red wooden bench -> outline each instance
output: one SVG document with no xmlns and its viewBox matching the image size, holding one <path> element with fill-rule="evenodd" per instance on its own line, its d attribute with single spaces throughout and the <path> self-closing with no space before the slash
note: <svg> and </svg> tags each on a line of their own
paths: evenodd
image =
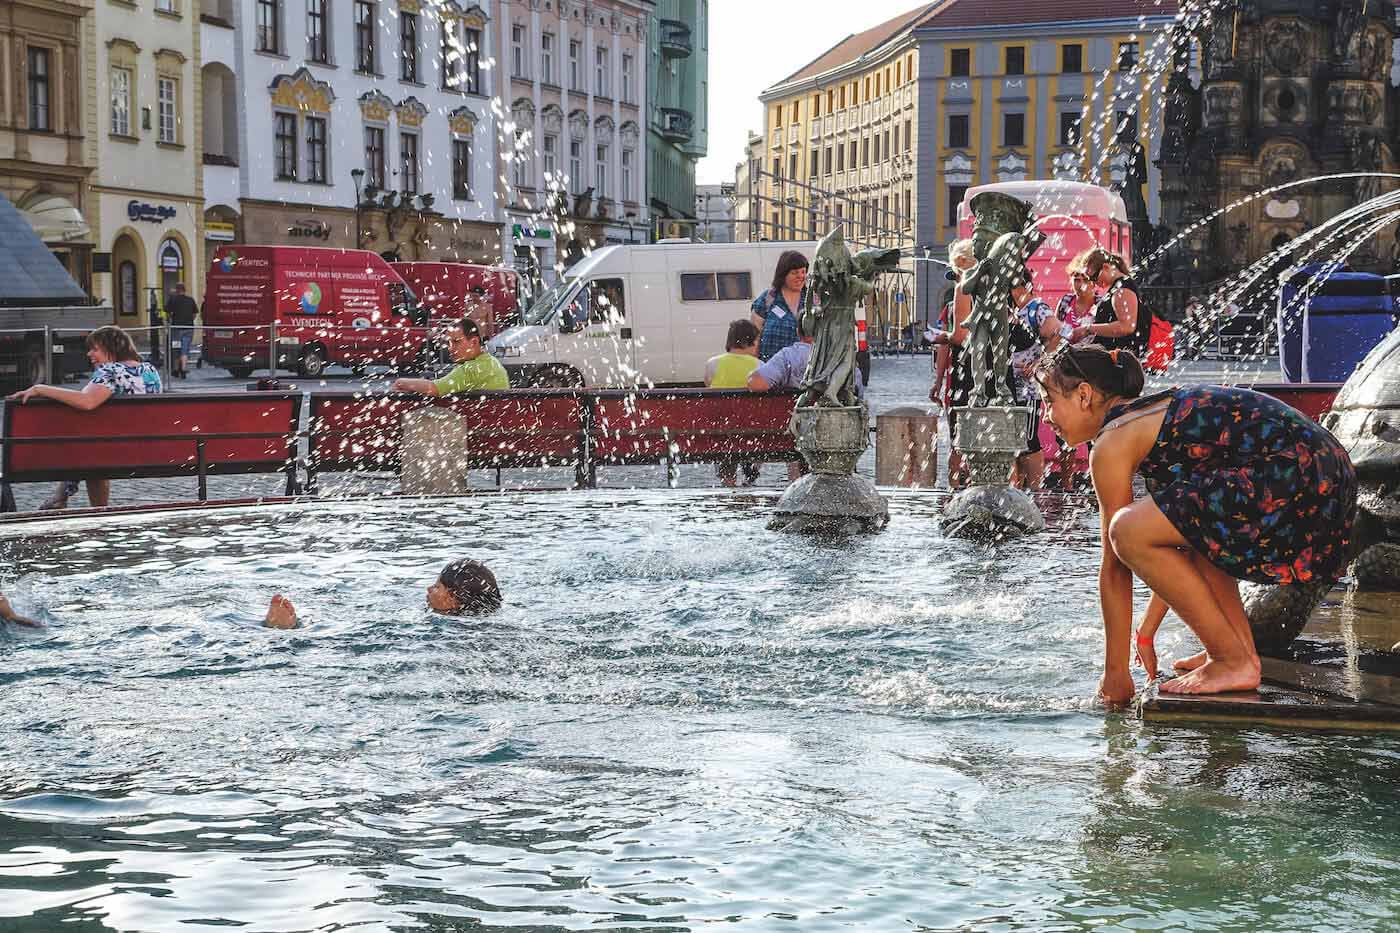
<svg viewBox="0 0 1400 933">
<path fill-rule="evenodd" d="M 5 484 L 96 478 L 113 479 L 197 476 L 199 500 L 207 500 L 207 476 L 285 472 L 287 495 L 297 492 L 296 444 L 302 399 L 301 393 L 238 392 L 113 397 L 97 409 L 85 412 L 48 399 L 35 399 L 26 404 L 8 403 L 4 406 L 2 476 Z M 0 511 L 14 511 L 12 498 L 6 495 Z"/>
<path fill-rule="evenodd" d="M 678 389 L 637 391 L 605 390 L 596 392 L 591 429 L 590 486 L 598 464 L 665 464 L 673 479 L 678 463 L 738 460 L 777 462 L 801 459 L 788 426 L 795 402 L 795 393 L 757 394 L 741 390 Z"/>
<path fill-rule="evenodd" d="M 401 418 L 405 412 L 429 406 L 449 409 L 463 416 L 469 423 L 468 452 L 472 465 L 482 468 L 531 467 L 574 465 L 581 484 L 587 446 L 583 397 L 573 390 L 540 390 L 514 389 L 436 398 L 393 394 L 311 393 L 307 462 L 307 490 L 315 491 L 319 472 L 398 470 L 400 464 Z"/>
<path fill-rule="evenodd" d="M 419 396 L 318 392 L 311 395 L 307 461 L 307 489 L 314 492 L 319 472 L 398 470 L 400 465 L 401 419 L 404 412 L 429 405 L 449 408 L 469 419 L 470 462 L 481 468 L 574 466 L 577 485 L 595 486 L 597 466 L 654 463 L 674 471 L 678 463 L 742 459 L 771 462 L 799 459 L 787 426 L 794 401 L 794 395 L 761 395 L 735 390 L 538 390 L 514 389 L 433 399 Z"/>
</svg>

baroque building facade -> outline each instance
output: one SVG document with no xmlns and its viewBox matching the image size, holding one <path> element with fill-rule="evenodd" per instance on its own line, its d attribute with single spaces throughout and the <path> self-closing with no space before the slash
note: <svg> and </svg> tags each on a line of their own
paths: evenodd
<svg viewBox="0 0 1400 933">
<path fill-rule="evenodd" d="M 552 282 L 558 270 L 579 260 L 594 247 L 642 238 L 648 224 L 646 142 L 642 119 L 647 107 L 645 68 L 653 0 L 495 0 L 494 10 L 500 25 L 496 57 L 503 106 L 508 111 L 501 138 L 502 165 L 497 187 L 508 227 L 506 260 L 535 280 Z"/>
<path fill-rule="evenodd" d="M 202 0 L 201 64 L 205 231 L 210 249 L 224 242 L 367 248 L 401 260 L 501 261 L 503 220 L 495 194 L 497 117 L 491 108 L 498 72 L 488 66 L 496 24 L 484 6 L 447 0 Z"/>
<path fill-rule="evenodd" d="M 200 8 L 195 0 L 100 2 L 95 9 L 96 37 L 92 89 L 97 157 L 92 183 L 91 225 L 98 259 L 92 293 L 112 305 L 117 324 L 134 329 L 152 325 L 152 311 L 162 309 L 172 286 L 180 282 L 197 301 L 203 291 L 203 181 L 199 52 Z M 137 334 L 146 343 L 150 334 Z"/>
<path fill-rule="evenodd" d="M 762 238 L 803 239 L 822 234 L 830 223 L 844 222 L 848 241 L 906 248 L 913 260 L 914 320 L 936 316 L 947 244 L 956 237 L 958 205 L 969 187 L 993 182 L 1056 178 L 1120 186 L 1143 226 L 1156 214 L 1157 178 L 1148 168 L 1161 118 L 1160 97 L 1176 4 L 1170 0 L 1065 0 L 1057 4 L 1017 4 L 996 0 L 936 0 L 849 38 L 763 94 L 767 151 L 755 206 Z"/>
<path fill-rule="evenodd" d="M 1393 0 L 1219 0 L 1184 19 L 1167 93 L 1167 118 L 1159 161 L 1163 179 L 1163 222 L 1169 232 L 1185 230 L 1218 210 L 1230 209 L 1171 252 L 1167 274 L 1181 284 L 1211 281 L 1246 267 L 1346 209 L 1394 188 L 1394 182 L 1369 173 L 1395 172 L 1399 122 L 1393 77 L 1396 12 Z M 1389 230 L 1379 239 L 1360 241 L 1350 258 L 1356 267 L 1389 270 L 1399 257 Z M 1358 177 L 1322 184 L 1311 180 L 1334 173 L 1352 173 Z"/>
</svg>

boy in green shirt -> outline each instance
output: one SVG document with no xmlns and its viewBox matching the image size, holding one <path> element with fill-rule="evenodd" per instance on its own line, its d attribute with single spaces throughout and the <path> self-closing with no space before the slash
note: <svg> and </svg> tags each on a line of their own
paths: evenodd
<svg viewBox="0 0 1400 933">
<path fill-rule="evenodd" d="M 748 377 L 759 366 L 758 353 L 760 334 L 758 328 L 750 320 L 735 320 L 730 325 L 726 340 L 726 352 L 710 359 L 706 366 L 705 382 L 708 387 L 718 389 L 746 389 Z M 736 486 L 739 461 L 730 461 L 718 463 L 717 471 L 722 483 L 730 488 Z M 743 462 L 744 485 L 753 485 L 759 477 L 759 463 Z"/>
<path fill-rule="evenodd" d="M 449 347 L 453 360 L 459 364 L 446 376 L 437 380 L 406 378 L 397 379 L 392 386 L 393 392 L 411 392 L 435 396 L 443 396 L 474 390 L 496 390 L 510 388 L 507 372 L 497 359 L 484 351 L 478 325 L 468 317 L 463 317 L 449 332 Z"/>
</svg>

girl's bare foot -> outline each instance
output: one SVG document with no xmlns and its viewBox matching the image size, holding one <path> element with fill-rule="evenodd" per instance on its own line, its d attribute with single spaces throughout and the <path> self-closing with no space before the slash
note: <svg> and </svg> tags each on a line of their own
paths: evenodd
<svg viewBox="0 0 1400 933">
<path fill-rule="evenodd" d="M 289 599 L 277 593 L 272 599 L 264 623 L 268 627 L 283 629 L 291 629 L 297 626 L 297 617 L 294 605 Z"/>
<path fill-rule="evenodd" d="M 1178 659 L 1173 663 L 1173 669 L 1180 673 L 1188 673 L 1197 669 L 1206 663 L 1208 659 L 1207 653 L 1204 650 L 1191 656 Z"/>
<path fill-rule="evenodd" d="M 1164 682 L 1160 688 L 1163 693 L 1197 695 L 1256 690 L 1261 681 L 1259 660 L 1255 659 L 1229 663 L 1214 659 L 1209 660 L 1193 671 L 1182 676 Z"/>
</svg>

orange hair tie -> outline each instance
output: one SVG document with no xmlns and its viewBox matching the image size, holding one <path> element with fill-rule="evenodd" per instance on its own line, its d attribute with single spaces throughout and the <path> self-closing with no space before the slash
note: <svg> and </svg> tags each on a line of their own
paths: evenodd
<svg viewBox="0 0 1400 933">
<path fill-rule="evenodd" d="M 1114 365 L 1118 365 L 1118 360 L 1119 350 L 1115 349 L 1108 352 L 1111 360 Z"/>
</svg>

